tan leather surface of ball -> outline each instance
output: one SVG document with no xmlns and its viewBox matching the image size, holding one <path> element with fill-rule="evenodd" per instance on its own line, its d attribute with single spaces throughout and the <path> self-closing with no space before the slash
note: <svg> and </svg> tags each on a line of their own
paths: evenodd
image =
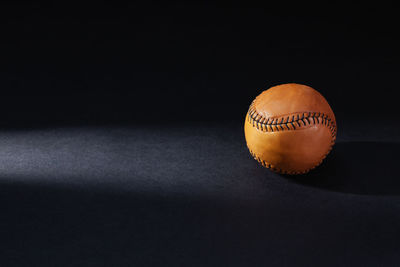
<svg viewBox="0 0 400 267">
<path fill-rule="evenodd" d="M 325 98 L 318 92 L 309 86 L 291 83 L 275 86 L 261 93 L 251 104 L 245 119 L 245 123 L 244 127 L 246 142 L 252 156 L 262 165 L 276 172 L 287 174 L 300 174 L 305 173 L 319 165 L 330 151 L 335 142 L 337 129 L 334 113 Z"/>
</svg>

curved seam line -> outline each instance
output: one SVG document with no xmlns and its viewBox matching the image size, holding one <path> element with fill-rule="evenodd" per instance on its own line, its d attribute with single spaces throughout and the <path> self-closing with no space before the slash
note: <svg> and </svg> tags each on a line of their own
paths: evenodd
<svg viewBox="0 0 400 267">
<path fill-rule="evenodd" d="M 305 112 L 293 113 L 288 115 L 284 115 L 280 117 L 272 119 L 272 123 L 269 123 L 271 118 L 266 118 L 257 112 L 254 107 L 254 100 L 249 109 L 247 118 L 254 128 L 254 123 L 256 123 L 257 129 L 263 132 L 288 131 L 289 131 L 288 123 L 294 128 L 289 130 L 297 130 L 308 129 L 312 125 L 321 124 L 327 127 L 332 133 L 332 137 L 330 146 L 327 151 L 323 156 L 317 163 L 316 165 L 308 169 L 301 171 L 289 171 L 281 169 L 275 167 L 271 164 L 265 161 L 260 158 L 248 147 L 249 150 L 254 159 L 255 159 L 263 166 L 272 170 L 273 171 L 284 174 L 303 174 L 308 172 L 321 164 L 326 157 L 332 149 L 332 148 L 335 143 L 337 130 L 336 125 L 329 116 L 321 112 Z M 293 127 L 293 121 L 298 125 L 298 128 Z M 282 125 L 286 125 L 287 130 L 283 129 Z M 289 122 L 290 116 L 292 116 L 292 121 Z M 308 124 L 305 123 L 304 119 L 307 119 Z M 312 118 L 313 123 L 307 118 Z M 296 114 L 298 119 L 293 120 L 295 117 Z M 297 121 L 302 121 L 303 125 L 302 125 Z M 277 123 L 281 118 L 281 123 Z M 272 129 L 269 131 L 268 125 Z M 280 129 L 276 126 L 281 126 L 281 131 Z M 299 114 L 302 114 L 302 117 L 300 118 Z M 285 119 L 286 117 L 286 122 L 282 123 Z M 320 122 L 319 118 L 322 118 L 322 121 Z M 315 122 L 315 118 L 317 118 L 317 122 Z M 259 121 L 263 118 L 263 122 Z M 275 126 L 275 131 L 272 126 Z M 257 115 L 253 117 L 255 113 Z M 258 123 L 261 127 L 259 128 Z M 267 123 L 264 121 L 267 120 Z"/>
<path fill-rule="evenodd" d="M 328 115 L 324 113 L 320 112 L 302 112 L 301 119 L 299 115 L 301 113 L 293 113 L 289 115 L 285 115 L 274 119 L 264 117 L 257 112 L 254 107 L 254 101 L 250 106 L 248 113 L 248 118 L 250 123 L 254 126 L 256 124 L 256 128 L 264 132 L 271 132 L 278 131 L 299 130 L 293 127 L 294 123 L 296 123 L 299 128 L 312 125 L 321 124 L 326 126 L 329 128 L 333 135 L 336 135 L 336 125 Z M 288 124 L 292 125 L 293 128 L 294 129 L 289 129 Z M 282 125 L 285 125 L 287 129 L 283 129 Z M 298 116 L 294 121 L 295 114 Z M 312 123 L 311 121 L 309 118 L 312 118 Z M 303 125 L 298 122 L 301 121 Z M 291 116 L 292 120 L 289 121 Z M 281 121 L 279 124 L 279 119 Z M 281 128 L 279 130 L 278 126 Z M 272 127 L 275 126 L 275 129 Z M 260 124 L 260 128 L 258 124 Z M 271 126 L 269 128 L 267 126 Z M 283 123 L 281 122 L 286 121 Z M 317 118 L 317 120 L 314 119 Z M 267 122 L 264 121 L 267 120 Z"/>
</svg>

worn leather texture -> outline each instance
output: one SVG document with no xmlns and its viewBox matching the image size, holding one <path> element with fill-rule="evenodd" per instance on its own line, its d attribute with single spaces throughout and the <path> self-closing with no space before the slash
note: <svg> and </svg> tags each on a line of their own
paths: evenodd
<svg viewBox="0 0 400 267">
<path fill-rule="evenodd" d="M 299 84 L 292 83 L 275 86 L 261 93 L 252 103 L 246 116 L 244 127 L 246 142 L 252 156 L 265 167 L 277 172 L 287 174 L 301 174 L 309 171 L 319 165 L 330 151 L 335 142 L 336 138 L 337 129 L 335 116 L 330 106 L 324 97 L 314 89 L 308 86 Z"/>
</svg>

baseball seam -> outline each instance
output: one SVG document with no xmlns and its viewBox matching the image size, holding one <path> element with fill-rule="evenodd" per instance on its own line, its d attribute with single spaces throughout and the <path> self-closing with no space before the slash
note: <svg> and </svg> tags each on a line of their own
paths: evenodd
<svg viewBox="0 0 400 267">
<path fill-rule="evenodd" d="M 267 118 L 257 112 L 253 102 L 250 106 L 248 113 L 247 118 L 252 125 L 258 129 L 264 132 L 272 132 L 290 130 L 295 130 L 316 124 L 320 124 L 324 125 L 330 129 L 333 139 L 336 135 L 336 126 L 332 119 L 327 115 L 323 113 L 319 112 L 299 112 L 282 116 L 270 117 Z"/>
<path fill-rule="evenodd" d="M 263 160 L 248 147 L 249 151 L 253 158 L 257 161 L 263 166 L 273 171 L 281 174 L 296 175 L 300 174 L 304 174 L 319 166 L 329 153 L 332 149 L 334 142 L 333 142 L 326 153 L 324 155 L 313 167 L 300 171 L 292 171 L 281 169 L 276 167 L 272 164 L 264 160 Z"/>
<path fill-rule="evenodd" d="M 300 171 L 290 171 L 278 168 L 262 159 L 248 147 L 250 153 L 253 157 L 256 160 L 263 166 L 281 174 L 305 174 L 319 165 L 320 165 L 332 149 L 336 139 L 336 134 L 337 130 L 335 122 L 326 114 L 319 112 L 299 112 L 291 114 L 287 114 L 282 116 L 269 117 L 267 118 L 258 113 L 256 109 L 253 101 L 246 116 L 252 126 L 263 132 L 273 132 L 293 130 L 298 130 L 312 125 L 319 124 L 326 126 L 330 130 L 332 137 L 330 146 L 328 150 L 318 162 L 312 167 L 308 169 Z"/>
</svg>

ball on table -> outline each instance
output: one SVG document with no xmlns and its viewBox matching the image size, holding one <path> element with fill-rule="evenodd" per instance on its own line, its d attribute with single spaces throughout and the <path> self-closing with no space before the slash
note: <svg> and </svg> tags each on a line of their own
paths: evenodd
<svg viewBox="0 0 400 267">
<path fill-rule="evenodd" d="M 288 174 L 301 174 L 309 171 L 319 165 L 331 150 L 335 142 L 337 130 L 335 116 L 330 106 L 324 97 L 314 89 L 305 85 L 291 83 L 275 86 L 263 92 L 255 98 L 251 104 L 245 119 L 244 129 L 247 146 L 251 154 L 261 165 L 279 173 Z"/>
</svg>

